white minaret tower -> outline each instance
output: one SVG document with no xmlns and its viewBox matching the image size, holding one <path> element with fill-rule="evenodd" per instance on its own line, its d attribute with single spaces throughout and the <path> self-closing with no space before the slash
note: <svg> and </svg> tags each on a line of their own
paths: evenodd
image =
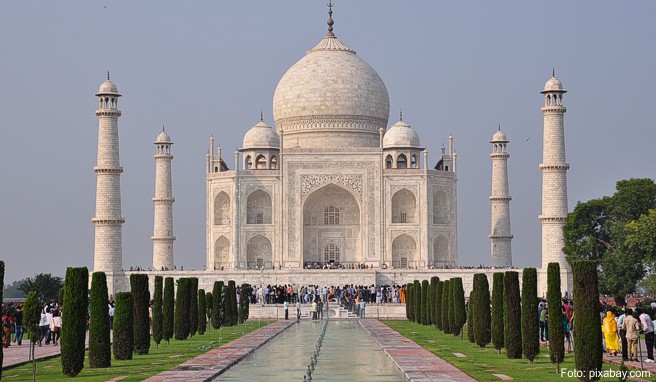
<svg viewBox="0 0 656 382">
<path fill-rule="evenodd" d="M 119 152 L 118 119 L 122 114 L 118 107 L 118 98 L 122 95 L 118 93 L 116 85 L 110 80 L 108 72 L 106 81 L 102 83 L 99 90 L 96 94 L 99 100 L 99 108 L 95 111 L 99 121 L 97 165 L 93 168 L 97 176 L 96 203 L 95 217 L 91 220 L 95 226 L 94 271 L 120 271 L 122 267 L 122 226 L 125 221 L 122 216 L 121 207 L 120 176 L 123 170 L 119 163 Z"/>
<path fill-rule="evenodd" d="M 492 152 L 490 156 L 492 159 L 492 190 L 490 198 L 491 206 L 491 233 L 489 237 L 491 242 L 491 262 L 494 267 L 508 267 L 512 266 L 511 241 L 513 237 L 511 233 L 510 210 L 509 202 L 512 199 L 509 194 L 508 179 L 507 161 L 510 156 L 507 150 L 507 146 L 509 142 L 504 133 L 499 129 L 493 136 L 490 142 L 492 145 Z"/>
<path fill-rule="evenodd" d="M 172 205 L 175 200 L 172 196 L 171 162 L 173 158 L 171 154 L 171 147 L 172 143 L 170 138 L 163 128 L 161 133 L 157 137 L 155 142 L 156 148 L 156 153 L 154 157 L 156 162 L 155 195 L 152 200 L 154 204 L 154 232 L 152 237 L 153 245 L 153 268 L 156 270 L 173 270 L 173 243 L 175 239 L 173 235 L 173 220 Z"/>
<path fill-rule="evenodd" d="M 563 95 L 567 92 L 563 88 L 562 84 L 556 77 L 554 72 L 552 76 L 546 83 L 543 92 L 545 103 L 541 109 L 544 120 L 543 143 L 543 161 L 539 168 L 542 173 L 542 212 L 539 218 L 542 225 L 542 271 L 545 273 L 549 262 L 556 262 L 560 264 L 561 274 L 561 291 L 571 291 L 571 275 L 565 253 L 561 250 L 564 246 L 563 229 L 568 213 L 567 188 L 566 173 L 570 166 L 566 162 L 564 128 L 564 116 L 566 109 L 563 103 Z M 546 276 L 541 280 L 542 292 L 546 292 Z"/>
</svg>

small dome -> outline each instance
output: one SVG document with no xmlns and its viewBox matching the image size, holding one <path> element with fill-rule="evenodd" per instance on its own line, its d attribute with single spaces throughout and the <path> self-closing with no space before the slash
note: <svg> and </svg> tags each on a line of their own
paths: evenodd
<svg viewBox="0 0 656 382">
<path fill-rule="evenodd" d="M 545 92 L 550 91 L 563 91 L 564 89 L 562 84 L 554 74 L 545 84 L 544 90 Z"/>
<path fill-rule="evenodd" d="M 505 134 L 500 130 L 499 130 L 497 131 L 496 131 L 492 138 L 492 141 L 490 142 L 508 142 L 508 141 Z"/>
<path fill-rule="evenodd" d="M 420 142 L 418 134 L 407 124 L 402 121 L 399 121 L 386 132 L 383 138 L 383 148 L 404 147 L 420 147 Z"/>
<path fill-rule="evenodd" d="M 171 140 L 169 135 L 164 131 L 163 131 L 157 136 L 155 144 L 156 143 L 171 143 Z"/>
<path fill-rule="evenodd" d="M 119 95 L 118 92 L 116 85 L 110 80 L 108 79 L 101 84 L 98 92 L 96 95 L 106 94 L 110 94 Z"/>
<path fill-rule="evenodd" d="M 279 149 L 280 145 L 279 137 L 271 127 L 262 121 L 251 127 L 244 137 L 242 149 L 257 149 L 270 148 Z"/>
</svg>

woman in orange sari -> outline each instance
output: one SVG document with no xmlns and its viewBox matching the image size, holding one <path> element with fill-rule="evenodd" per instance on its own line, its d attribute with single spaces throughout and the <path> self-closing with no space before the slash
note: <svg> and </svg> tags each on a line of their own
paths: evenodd
<svg viewBox="0 0 656 382">
<path fill-rule="evenodd" d="M 403 285 L 400 289 L 400 299 L 401 303 L 405 303 L 406 301 L 406 285 Z"/>
<path fill-rule="evenodd" d="M 602 330 L 604 334 L 606 343 L 606 349 L 609 354 L 616 355 L 621 350 L 620 345 L 618 339 L 618 332 L 617 323 L 614 314 L 610 311 L 606 311 L 606 318 L 603 319 Z"/>
</svg>

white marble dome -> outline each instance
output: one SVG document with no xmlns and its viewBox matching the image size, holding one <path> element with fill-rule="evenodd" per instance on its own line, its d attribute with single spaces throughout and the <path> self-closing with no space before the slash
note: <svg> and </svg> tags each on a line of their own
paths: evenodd
<svg viewBox="0 0 656 382">
<path fill-rule="evenodd" d="M 272 148 L 279 149 L 280 143 L 278 136 L 272 128 L 264 122 L 260 120 L 256 125 L 252 126 L 244 136 L 242 149 L 259 149 Z"/>
<path fill-rule="evenodd" d="M 554 75 L 545 83 L 544 90 L 545 91 L 564 91 L 563 86 L 560 80 Z"/>
<path fill-rule="evenodd" d="M 155 144 L 156 143 L 171 143 L 171 139 L 169 135 L 164 131 L 163 131 L 157 136 Z"/>
<path fill-rule="evenodd" d="M 418 134 L 413 130 L 411 126 L 402 121 L 399 121 L 390 128 L 385 134 L 383 138 L 383 148 L 393 148 L 397 147 L 401 148 L 412 147 L 420 147 L 420 142 Z"/>
<path fill-rule="evenodd" d="M 329 34 L 317 45 L 284 73 L 274 93 L 273 106 L 274 121 L 278 130 L 283 130 L 284 136 L 296 135 L 295 144 L 299 147 L 353 147 L 364 146 L 375 147 L 379 145 L 378 129 L 387 127 L 389 115 L 389 96 L 384 83 L 376 71 L 334 36 Z"/>
<path fill-rule="evenodd" d="M 104 94 L 111 94 L 118 95 L 118 92 L 117 87 L 111 80 L 107 79 L 101 84 L 98 92 L 97 95 Z"/>
<path fill-rule="evenodd" d="M 500 130 L 496 131 L 492 138 L 492 141 L 490 142 L 508 142 L 506 135 Z"/>
</svg>

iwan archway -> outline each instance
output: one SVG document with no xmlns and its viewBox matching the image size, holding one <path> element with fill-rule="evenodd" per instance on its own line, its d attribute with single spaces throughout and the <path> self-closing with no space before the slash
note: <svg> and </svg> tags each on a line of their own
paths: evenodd
<svg viewBox="0 0 656 382">
<path fill-rule="evenodd" d="M 342 264 L 363 263 L 362 248 L 362 238 L 360 206 L 355 197 L 348 190 L 334 184 L 329 184 L 311 193 L 306 199 L 303 205 L 303 223 L 302 234 L 303 260 L 304 264 L 311 263 L 324 263 L 338 262 Z"/>
</svg>

